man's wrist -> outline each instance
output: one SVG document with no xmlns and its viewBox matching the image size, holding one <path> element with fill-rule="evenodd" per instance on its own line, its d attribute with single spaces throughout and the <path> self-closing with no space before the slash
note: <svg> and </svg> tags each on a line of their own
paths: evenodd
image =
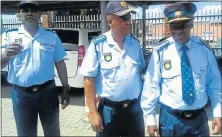
<svg viewBox="0 0 222 137">
<path fill-rule="evenodd" d="M 66 85 L 62 86 L 63 91 L 64 90 L 66 89 L 70 90 L 70 86 L 69 85 Z"/>
</svg>

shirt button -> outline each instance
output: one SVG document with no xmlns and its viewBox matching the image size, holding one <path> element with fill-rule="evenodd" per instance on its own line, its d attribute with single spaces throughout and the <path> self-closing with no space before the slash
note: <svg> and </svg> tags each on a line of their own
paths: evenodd
<svg viewBox="0 0 222 137">
<path fill-rule="evenodd" d="M 190 92 L 190 96 L 193 96 L 192 92 L 191 94 Z"/>
</svg>

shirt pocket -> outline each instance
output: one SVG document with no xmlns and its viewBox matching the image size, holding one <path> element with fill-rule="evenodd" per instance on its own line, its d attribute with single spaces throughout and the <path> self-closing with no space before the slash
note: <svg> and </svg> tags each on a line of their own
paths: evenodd
<svg viewBox="0 0 222 137">
<path fill-rule="evenodd" d="M 131 75 L 134 75 L 139 73 L 140 71 L 140 66 L 141 62 L 138 60 L 139 61 L 132 60 L 132 68 L 130 72 Z"/>
<path fill-rule="evenodd" d="M 177 78 L 180 77 L 181 73 L 180 75 L 180 70 L 164 70 L 162 73 L 162 83 L 168 87 L 171 87 L 171 84 L 173 86 L 174 84 L 174 86 L 178 84 Z"/>
<path fill-rule="evenodd" d="M 47 45 L 43 45 L 45 46 L 41 45 L 40 48 L 40 55 L 42 60 L 47 63 L 51 63 L 54 62 L 54 57 L 55 47 L 54 47 Z"/>
<path fill-rule="evenodd" d="M 104 78 L 108 80 L 110 82 L 118 82 L 120 78 L 117 76 L 117 71 L 121 70 L 120 69 L 120 67 L 118 63 L 108 62 L 110 63 L 101 63 L 101 73 L 103 77 Z"/>
<path fill-rule="evenodd" d="M 17 66 L 18 65 L 19 66 L 25 63 L 29 63 L 28 62 L 30 58 L 28 56 L 29 53 L 27 53 L 31 50 L 28 48 L 24 48 L 19 54 L 15 56 L 15 61 Z"/>
<path fill-rule="evenodd" d="M 205 90 L 206 86 L 205 87 L 206 83 L 207 71 L 207 66 L 206 65 L 199 68 L 195 68 L 193 69 L 195 84 L 196 88 L 200 90 Z"/>
</svg>

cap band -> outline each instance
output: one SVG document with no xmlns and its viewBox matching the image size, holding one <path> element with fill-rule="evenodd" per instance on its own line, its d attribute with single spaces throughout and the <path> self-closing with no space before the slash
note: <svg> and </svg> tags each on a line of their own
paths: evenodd
<svg viewBox="0 0 222 137">
<path fill-rule="evenodd" d="M 188 17 L 192 17 L 193 14 L 192 13 L 185 10 L 181 10 L 183 11 L 174 11 L 168 14 L 167 16 L 168 20 L 176 18 Z"/>
</svg>

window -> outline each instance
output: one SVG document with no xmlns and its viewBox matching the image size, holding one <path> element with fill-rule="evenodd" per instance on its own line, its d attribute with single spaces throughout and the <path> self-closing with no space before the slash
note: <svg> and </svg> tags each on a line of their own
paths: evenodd
<svg viewBox="0 0 222 137">
<path fill-rule="evenodd" d="M 99 32 L 89 32 L 88 35 L 89 42 L 91 42 L 92 39 L 100 35 L 101 35 L 101 31 L 97 31 Z"/>
<path fill-rule="evenodd" d="M 78 51 L 78 47 L 79 35 L 79 31 L 62 30 L 61 30 L 52 30 L 55 31 L 61 40 L 66 51 Z"/>
</svg>

